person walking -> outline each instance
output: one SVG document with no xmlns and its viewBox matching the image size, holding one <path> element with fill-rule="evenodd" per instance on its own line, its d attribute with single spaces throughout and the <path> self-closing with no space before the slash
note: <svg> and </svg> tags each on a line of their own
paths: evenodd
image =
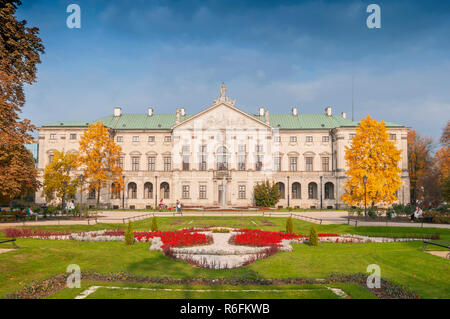
<svg viewBox="0 0 450 319">
<path fill-rule="evenodd" d="M 182 216 L 182 206 L 180 201 L 178 199 L 176 202 L 176 210 L 178 214 L 179 212 Z"/>
</svg>

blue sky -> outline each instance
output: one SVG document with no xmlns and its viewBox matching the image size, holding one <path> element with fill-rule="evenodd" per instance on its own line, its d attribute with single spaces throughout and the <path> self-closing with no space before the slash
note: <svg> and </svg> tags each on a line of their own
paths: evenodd
<svg viewBox="0 0 450 319">
<path fill-rule="evenodd" d="M 237 106 L 245 111 L 256 113 L 259 106 L 268 107 L 273 114 L 287 112 L 296 105 L 302 113 L 320 113 L 328 105 L 332 106 L 334 114 L 351 113 L 351 80 L 354 75 L 355 120 L 370 114 L 375 117 L 413 127 L 423 134 L 439 138 L 450 113 L 450 1 L 282 1 L 215 0 L 209 1 L 181 0 L 132 1 L 114 0 L 26 1 L 18 11 L 18 17 L 39 28 L 46 50 L 38 69 L 38 82 L 26 88 L 27 100 L 22 115 L 38 126 L 53 121 L 92 120 L 111 114 L 114 106 L 121 106 L 125 113 L 144 113 L 150 105 L 159 113 L 169 113 L 182 106 L 190 113 L 198 112 L 209 106 L 218 95 L 220 83 L 226 82 L 229 97 L 237 99 Z M 381 29 L 368 29 L 366 25 L 366 8 L 371 2 L 381 6 Z M 71 2 L 81 6 L 81 29 L 66 28 L 66 8 Z"/>
</svg>

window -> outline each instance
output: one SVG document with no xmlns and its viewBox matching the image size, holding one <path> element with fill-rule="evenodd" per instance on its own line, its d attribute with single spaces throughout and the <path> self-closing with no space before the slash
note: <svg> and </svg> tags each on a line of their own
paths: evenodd
<svg viewBox="0 0 450 319">
<path fill-rule="evenodd" d="M 153 198 L 153 184 L 149 182 L 146 182 L 144 185 L 144 198 L 148 199 Z"/>
<path fill-rule="evenodd" d="M 245 199 L 246 197 L 246 186 L 244 185 L 239 185 L 238 194 L 239 199 Z"/>
<path fill-rule="evenodd" d="M 120 185 L 117 183 L 112 183 L 111 186 L 111 199 L 120 199 Z"/>
<path fill-rule="evenodd" d="M 135 171 L 139 171 L 139 157 L 132 157 L 132 170 Z"/>
<path fill-rule="evenodd" d="M 255 145 L 255 152 L 259 153 L 262 152 L 263 152 L 263 146 L 262 144 L 259 144 Z"/>
<path fill-rule="evenodd" d="M 290 157 L 290 171 L 297 171 L 297 157 Z"/>
<path fill-rule="evenodd" d="M 322 142 L 329 142 L 329 136 L 322 136 Z"/>
<path fill-rule="evenodd" d="M 51 154 L 50 153 L 48 159 L 49 157 L 49 163 L 53 162 L 54 155 L 53 151 Z"/>
<path fill-rule="evenodd" d="M 182 167 L 183 171 L 189 171 L 189 164 L 190 156 L 188 155 L 183 155 L 182 158 Z"/>
<path fill-rule="evenodd" d="M 390 140 L 396 140 L 396 134 L 390 134 Z"/>
<path fill-rule="evenodd" d="M 199 188 L 199 198 L 201 199 L 205 199 L 207 198 L 206 191 L 206 185 L 200 185 Z"/>
<path fill-rule="evenodd" d="M 281 142 L 281 137 L 279 136 L 275 136 L 274 139 L 275 142 Z"/>
<path fill-rule="evenodd" d="M 328 172 L 329 170 L 329 157 L 323 157 L 322 160 L 322 171 Z"/>
<path fill-rule="evenodd" d="M 217 153 L 217 170 L 221 171 L 228 170 L 228 166 L 227 149 L 226 147 L 222 146 L 223 147 L 219 147 Z"/>
<path fill-rule="evenodd" d="M 148 142 L 155 142 L 155 136 L 148 136 Z"/>
<path fill-rule="evenodd" d="M 190 148 L 189 145 L 183 145 L 182 148 L 182 153 L 185 154 L 189 153 L 190 152 Z"/>
<path fill-rule="evenodd" d="M 71 133 L 69 138 L 71 139 L 69 140 L 76 140 L 77 138 L 77 134 L 72 133 L 72 135 Z"/>
<path fill-rule="evenodd" d="M 190 197 L 190 186 L 188 185 L 183 185 L 182 188 L 182 198 L 185 199 L 189 199 Z"/>
<path fill-rule="evenodd" d="M 124 163 L 124 158 L 125 157 L 121 156 L 119 158 L 119 167 L 123 169 Z"/>
<path fill-rule="evenodd" d="M 133 136 L 132 138 L 132 142 L 139 142 L 139 136 Z"/>
<path fill-rule="evenodd" d="M 325 199 L 334 199 L 334 184 L 330 182 L 326 182 L 328 183 L 325 183 Z"/>
<path fill-rule="evenodd" d="M 164 171 L 171 171 L 171 157 L 164 157 Z"/>
<path fill-rule="evenodd" d="M 117 136 L 117 142 L 123 142 L 123 136 Z"/>
<path fill-rule="evenodd" d="M 349 134 L 349 138 L 350 140 L 354 138 L 356 135 L 355 133 L 351 133 L 353 134 Z"/>
<path fill-rule="evenodd" d="M 171 140 L 171 136 L 165 136 L 164 138 L 164 142 L 171 142 L 172 138 Z"/>
<path fill-rule="evenodd" d="M 242 144 L 240 145 L 238 145 L 238 152 L 243 153 L 247 152 L 246 151 L 246 145 Z"/>
<path fill-rule="evenodd" d="M 307 157 L 305 158 L 306 166 L 306 171 L 313 171 L 313 157 Z"/>
<path fill-rule="evenodd" d="M 137 187 L 136 183 L 132 182 L 128 184 L 128 198 L 135 199 L 137 198 Z"/>
<path fill-rule="evenodd" d="M 95 189 L 91 189 L 89 192 L 88 197 L 90 199 L 95 199 L 96 197 L 96 191 Z"/>
<path fill-rule="evenodd" d="M 244 155 L 238 155 L 238 170 L 241 171 L 245 171 L 246 169 L 246 156 Z"/>
<path fill-rule="evenodd" d="M 295 136 L 290 136 L 290 142 L 297 142 L 297 137 Z"/>
<path fill-rule="evenodd" d="M 52 133 L 51 135 L 50 133 L 50 139 L 52 140 L 56 140 L 56 134 Z"/>
<path fill-rule="evenodd" d="M 150 156 L 149 158 L 148 156 L 148 171 L 155 171 L 155 167 L 156 159 L 154 156 Z"/>
<path fill-rule="evenodd" d="M 313 136 L 306 136 L 306 142 L 309 142 L 307 143 L 313 142 Z"/>
<path fill-rule="evenodd" d="M 313 182 L 308 184 L 308 198 L 311 199 L 317 199 L 317 184 Z"/>
<path fill-rule="evenodd" d="M 255 170 L 257 171 L 261 171 L 263 167 L 263 155 L 256 155 L 256 163 Z"/>
<path fill-rule="evenodd" d="M 207 145 L 200 145 L 199 150 L 200 153 L 207 153 Z"/>
<path fill-rule="evenodd" d="M 274 157 L 274 170 L 277 171 L 281 171 L 281 157 L 277 156 L 278 157 Z"/>
<path fill-rule="evenodd" d="M 301 187 L 300 183 L 296 182 L 295 181 L 292 185 L 292 198 L 295 199 L 300 199 L 301 197 Z"/>
<path fill-rule="evenodd" d="M 203 155 L 199 155 L 199 170 L 202 171 L 206 171 L 207 169 L 207 155 L 201 154 Z"/>
</svg>

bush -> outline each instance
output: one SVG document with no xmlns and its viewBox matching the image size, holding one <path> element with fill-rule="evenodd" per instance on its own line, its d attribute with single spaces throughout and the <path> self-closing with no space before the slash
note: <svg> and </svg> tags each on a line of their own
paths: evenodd
<svg viewBox="0 0 450 319">
<path fill-rule="evenodd" d="M 158 226 L 156 217 L 153 217 L 152 220 L 151 227 L 151 231 L 158 231 Z"/>
<path fill-rule="evenodd" d="M 293 233 L 293 224 L 292 217 L 289 217 L 286 222 L 286 232 L 289 233 Z"/>
<path fill-rule="evenodd" d="M 254 189 L 254 197 L 256 206 L 269 207 L 273 207 L 280 200 L 281 196 L 279 188 L 277 184 L 270 184 L 270 182 L 266 180 L 266 181 L 261 183 L 257 183 Z"/>
<path fill-rule="evenodd" d="M 125 245 L 132 245 L 134 242 L 134 233 L 132 229 L 131 222 L 128 222 L 127 231 L 126 229 L 125 236 Z"/>
<path fill-rule="evenodd" d="M 317 231 L 315 226 L 311 226 L 310 231 L 309 241 L 310 245 L 314 246 L 318 246 L 318 244 L 319 240 Z"/>
</svg>

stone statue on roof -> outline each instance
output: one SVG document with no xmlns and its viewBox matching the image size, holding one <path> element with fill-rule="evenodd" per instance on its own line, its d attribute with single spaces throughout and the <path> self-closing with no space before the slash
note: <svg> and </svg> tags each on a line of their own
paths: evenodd
<svg viewBox="0 0 450 319">
<path fill-rule="evenodd" d="M 220 96 L 221 98 L 225 97 L 226 91 L 226 87 L 224 83 L 222 83 L 220 91 Z"/>
</svg>

